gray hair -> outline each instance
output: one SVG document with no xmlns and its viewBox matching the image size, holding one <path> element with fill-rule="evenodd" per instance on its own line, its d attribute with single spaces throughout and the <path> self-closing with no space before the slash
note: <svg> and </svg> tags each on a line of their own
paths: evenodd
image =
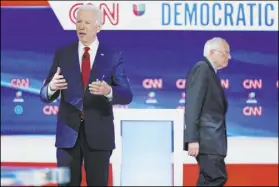
<svg viewBox="0 0 279 187">
<path fill-rule="evenodd" d="M 203 56 L 206 57 L 209 55 L 210 51 L 215 49 L 219 49 L 220 45 L 224 42 L 226 42 L 226 40 L 222 38 L 218 37 L 215 37 L 211 39 L 206 42 L 204 46 Z"/>
<path fill-rule="evenodd" d="M 101 9 L 100 9 L 96 6 L 92 4 L 87 4 L 80 6 L 77 12 L 77 13 L 81 10 L 89 10 L 97 13 L 97 23 L 100 27 L 102 24 L 102 14 L 103 16 Z"/>
</svg>

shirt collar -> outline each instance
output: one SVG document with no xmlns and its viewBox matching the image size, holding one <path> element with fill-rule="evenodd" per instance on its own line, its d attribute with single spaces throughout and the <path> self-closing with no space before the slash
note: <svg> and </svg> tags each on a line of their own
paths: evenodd
<svg viewBox="0 0 279 187">
<path fill-rule="evenodd" d="M 83 52 L 84 52 L 84 48 L 87 47 L 91 48 L 90 49 L 89 53 L 90 52 L 95 51 L 96 52 L 98 48 L 99 44 L 98 38 L 96 37 L 95 41 L 91 44 L 89 46 L 85 46 L 82 42 L 79 41 L 79 50 Z"/>
<path fill-rule="evenodd" d="M 217 69 L 216 66 L 211 59 L 207 58 L 209 62 L 213 68 L 216 73 L 217 73 Z"/>
</svg>

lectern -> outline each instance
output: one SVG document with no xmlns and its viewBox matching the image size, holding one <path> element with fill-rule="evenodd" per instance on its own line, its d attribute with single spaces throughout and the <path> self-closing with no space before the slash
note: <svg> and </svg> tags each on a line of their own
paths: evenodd
<svg viewBox="0 0 279 187">
<path fill-rule="evenodd" d="M 181 157 L 183 153 L 183 131 L 184 127 L 183 122 L 183 110 L 153 109 L 116 109 L 114 112 L 115 120 L 116 148 L 113 153 L 111 161 L 113 168 L 113 186 L 182 186 L 182 180 L 183 162 Z"/>
</svg>

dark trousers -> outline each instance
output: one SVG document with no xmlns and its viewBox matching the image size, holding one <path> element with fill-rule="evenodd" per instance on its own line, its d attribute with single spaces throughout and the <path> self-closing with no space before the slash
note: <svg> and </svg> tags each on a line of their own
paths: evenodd
<svg viewBox="0 0 279 187">
<path fill-rule="evenodd" d="M 199 165 L 200 169 L 199 177 L 197 182 L 197 186 L 224 186 L 227 180 L 227 175 L 226 166 L 224 161 L 225 157 L 220 155 L 215 155 L 199 154 L 196 158 L 197 161 Z"/>
<path fill-rule="evenodd" d="M 73 148 L 57 148 L 57 166 L 66 166 L 70 168 L 71 180 L 69 184 L 65 184 L 65 186 L 81 186 L 82 172 L 81 168 L 84 160 L 86 176 L 87 186 L 108 186 L 109 166 L 110 158 L 112 151 L 102 150 L 94 150 L 90 148 L 86 141 L 84 123 L 81 123 L 79 134 L 76 144 Z"/>
</svg>

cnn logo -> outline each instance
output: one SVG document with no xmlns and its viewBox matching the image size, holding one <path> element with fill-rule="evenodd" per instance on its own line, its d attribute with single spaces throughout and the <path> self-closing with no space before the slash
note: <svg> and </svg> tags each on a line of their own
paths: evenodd
<svg viewBox="0 0 279 187">
<path fill-rule="evenodd" d="M 184 79 L 177 79 L 176 83 L 176 87 L 179 89 L 185 89 L 186 87 L 186 80 Z M 221 79 L 221 80 L 220 82 L 222 87 L 226 89 L 228 89 L 230 85 L 229 80 L 227 79 Z"/>
<path fill-rule="evenodd" d="M 13 78 L 15 79 L 11 79 L 10 83 L 11 87 L 16 88 L 29 88 L 30 86 L 30 82 L 28 78 Z"/>
<path fill-rule="evenodd" d="M 97 7 L 98 6 L 102 13 L 102 24 L 105 24 L 107 20 L 110 24 L 114 25 L 118 25 L 119 21 L 120 10 L 119 9 L 119 3 L 100 3 L 96 2 Z M 77 14 L 77 12 L 80 6 L 81 6 L 86 3 L 81 2 L 79 3 L 77 3 L 72 6 L 69 11 L 69 18 L 72 23 L 76 24 Z M 92 3 L 88 3 L 86 4 L 91 4 L 92 6 Z"/>
<path fill-rule="evenodd" d="M 245 116 L 261 116 L 262 114 L 262 109 L 261 105 L 260 107 L 251 107 L 247 106 L 243 108 L 243 111 L 242 111 Z"/>
<path fill-rule="evenodd" d="M 262 89 L 263 86 L 262 79 L 253 79 L 255 80 L 251 79 L 245 79 L 243 82 L 243 87 L 246 89 Z"/>
<path fill-rule="evenodd" d="M 46 115 L 57 115 L 59 110 L 59 107 L 55 105 L 47 105 L 43 107 L 43 113 Z"/>
<path fill-rule="evenodd" d="M 161 79 L 152 79 L 148 78 L 143 80 L 142 84 L 145 89 L 162 89 L 163 87 L 163 80 Z"/>
</svg>

